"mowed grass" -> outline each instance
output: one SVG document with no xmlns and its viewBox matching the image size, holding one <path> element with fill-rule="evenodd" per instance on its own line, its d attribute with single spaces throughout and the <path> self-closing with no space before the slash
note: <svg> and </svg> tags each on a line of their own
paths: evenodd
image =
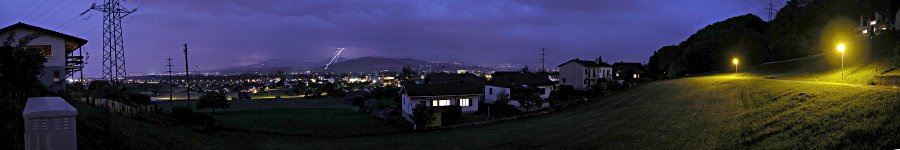
<svg viewBox="0 0 900 150">
<path fill-rule="evenodd" d="M 900 110 L 900 91 L 894 88 L 832 84 L 818 82 L 773 80 L 746 75 L 740 76 L 721 75 L 689 78 L 650 83 L 578 106 L 573 109 L 538 117 L 474 127 L 395 135 L 331 139 L 277 136 L 258 141 L 263 148 L 288 149 L 299 147 L 338 148 L 391 148 L 408 149 L 441 148 L 477 149 L 490 148 L 530 149 L 535 148 L 558 149 L 586 148 L 591 149 L 735 149 L 757 148 L 766 149 L 808 148 L 886 148 L 897 147 L 900 138 Z"/>
<path fill-rule="evenodd" d="M 233 111 L 225 112 L 215 116 L 218 125 L 227 128 L 262 133 L 282 135 L 308 136 L 321 137 L 340 137 L 381 134 L 394 133 L 406 131 L 406 129 L 396 127 L 378 118 L 365 114 L 355 112 L 348 108 L 299 108 L 295 109 L 275 109 L 253 110 Z"/>
</svg>

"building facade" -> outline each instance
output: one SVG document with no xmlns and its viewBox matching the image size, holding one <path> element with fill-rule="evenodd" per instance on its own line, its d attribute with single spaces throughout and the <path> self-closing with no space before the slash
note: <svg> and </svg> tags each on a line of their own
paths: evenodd
<svg viewBox="0 0 900 150">
<path fill-rule="evenodd" d="M 47 60 L 41 73 L 37 75 L 42 84 L 50 90 L 55 91 L 65 90 L 66 77 L 71 77 L 74 72 L 82 71 L 83 65 L 83 58 L 76 50 L 80 51 L 82 46 L 86 44 L 87 40 L 69 35 L 20 22 L 4 28 L 0 29 L 0 37 L 5 38 L 9 37 L 11 34 L 15 34 L 14 39 L 19 40 L 31 35 L 39 35 L 28 44 L 27 49 L 41 52 Z"/>
<path fill-rule="evenodd" d="M 573 86 L 577 90 L 586 90 L 587 88 L 603 79 L 612 79 L 612 66 L 602 61 L 602 57 L 599 57 L 593 61 L 574 59 L 566 62 L 558 66 L 559 68 L 559 85 L 568 85 Z"/>
<path fill-rule="evenodd" d="M 464 83 L 447 83 L 445 84 L 414 84 L 404 85 L 401 91 L 402 103 L 401 101 L 403 117 L 410 122 L 415 123 L 413 117 L 413 110 L 417 107 L 424 107 L 433 108 L 453 106 L 454 107 L 458 106 L 460 112 L 452 112 L 455 113 L 470 114 L 478 111 L 479 103 L 483 94 L 481 91 L 481 85 Z M 427 127 L 434 126 L 440 126 L 445 124 L 449 124 L 449 122 L 440 123 L 439 120 L 437 124 L 433 123 L 425 126 Z M 435 111 L 435 117 L 439 119 L 442 113 L 451 113 L 449 112 Z"/>
</svg>

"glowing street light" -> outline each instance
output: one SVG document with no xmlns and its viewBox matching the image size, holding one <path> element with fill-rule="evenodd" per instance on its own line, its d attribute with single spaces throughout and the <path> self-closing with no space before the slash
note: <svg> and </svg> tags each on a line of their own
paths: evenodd
<svg viewBox="0 0 900 150">
<path fill-rule="evenodd" d="M 837 45 L 837 51 L 841 53 L 841 76 L 843 80 L 844 78 L 844 71 L 843 73 L 844 67 L 844 55 L 846 47 L 845 44 L 841 43 Z"/>
<path fill-rule="evenodd" d="M 738 60 L 738 58 L 733 58 L 732 62 L 735 66 L 735 73 L 739 72 L 738 71 L 739 58 Z"/>
</svg>

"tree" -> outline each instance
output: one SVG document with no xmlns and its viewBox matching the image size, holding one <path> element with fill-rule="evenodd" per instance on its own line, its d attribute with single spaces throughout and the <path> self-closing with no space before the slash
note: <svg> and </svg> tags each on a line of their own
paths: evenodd
<svg viewBox="0 0 900 150">
<path fill-rule="evenodd" d="M 496 95 L 497 99 L 495 103 L 494 101 L 495 104 L 508 104 L 510 100 L 510 96 L 506 90 L 500 90 Z"/>
<path fill-rule="evenodd" d="M 412 80 L 416 77 L 414 77 L 416 74 L 414 70 L 412 70 L 409 66 L 406 66 L 402 67 L 401 77 L 400 78 L 402 83 L 407 83 L 412 82 Z"/>
<path fill-rule="evenodd" d="M 521 72 L 524 73 L 529 73 L 530 71 L 528 67 L 529 66 L 524 66 L 524 68 L 522 68 Z"/>
<path fill-rule="evenodd" d="M 13 31 L 0 46 L 0 97 L 3 97 L 0 101 L 0 129 L 5 133 L 24 133 L 23 119 L 22 114 L 26 99 L 33 96 L 39 96 L 47 93 L 46 89 L 40 83 L 36 75 L 40 73 L 46 59 L 37 51 L 29 51 L 26 47 L 30 41 L 40 36 L 37 34 L 28 35 L 23 38 L 17 39 Z M 24 144 L 23 136 L 11 134 L 0 137 L 5 140 L 0 141 L 0 145 L 7 145 L 8 149 L 24 149 Z"/>
<path fill-rule="evenodd" d="M 46 93 L 46 90 L 38 79 L 37 74 L 41 73 L 46 58 L 38 51 L 27 49 L 27 45 L 33 40 L 41 36 L 40 34 L 30 34 L 19 39 L 15 39 L 16 32 L 10 32 L 9 35 L 0 47 L 0 83 L 2 83 L 0 92 L 5 98 L 16 99 L 24 99 L 26 97 Z"/>
<path fill-rule="evenodd" d="M 527 109 L 525 110 L 529 112 L 534 109 L 539 108 L 543 103 L 544 102 L 538 94 L 538 93 L 540 89 L 533 87 L 528 87 L 530 88 L 525 88 L 519 91 L 518 91 L 512 95 L 512 99 L 514 99 L 518 101 L 522 108 Z"/>
<path fill-rule="evenodd" d="M 226 97 L 224 93 L 216 92 L 207 92 L 199 98 L 197 104 L 196 108 L 211 108 L 215 114 L 215 108 L 220 108 L 224 109 L 230 107 L 230 106 Z"/>
<path fill-rule="evenodd" d="M 418 129 L 423 128 L 425 124 L 428 124 L 435 120 L 434 113 L 433 109 L 427 107 L 423 104 L 419 104 L 414 107 L 412 117 L 417 130 Z"/>
</svg>

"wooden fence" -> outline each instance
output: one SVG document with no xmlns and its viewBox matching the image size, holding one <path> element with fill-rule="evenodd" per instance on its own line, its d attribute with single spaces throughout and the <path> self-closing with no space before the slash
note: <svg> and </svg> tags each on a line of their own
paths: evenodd
<svg viewBox="0 0 900 150">
<path fill-rule="evenodd" d="M 875 76 L 874 78 L 876 86 L 877 85 L 885 85 L 892 86 L 890 85 L 896 86 L 900 86 L 900 76 Z"/>
<path fill-rule="evenodd" d="M 105 99 L 93 98 L 87 97 L 89 98 L 80 98 L 79 100 L 84 103 L 90 104 L 99 108 L 115 113 L 128 116 L 135 115 L 139 113 L 148 112 L 155 112 L 155 105 L 132 106 L 128 105 L 116 101 Z"/>
</svg>

